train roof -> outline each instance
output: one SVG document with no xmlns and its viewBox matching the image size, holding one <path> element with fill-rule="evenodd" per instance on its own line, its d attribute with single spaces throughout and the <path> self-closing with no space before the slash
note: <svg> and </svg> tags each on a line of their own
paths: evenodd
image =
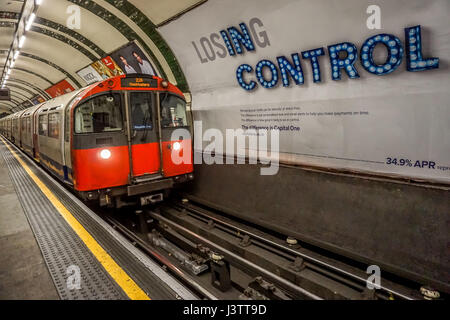
<svg viewBox="0 0 450 320">
<path fill-rule="evenodd" d="M 162 90 L 174 93 L 184 98 L 183 93 L 176 86 L 165 80 L 159 77 L 140 74 L 135 74 L 131 75 L 123 75 L 114 77 L 94 83 L 80 89 L 65 94 L 26 109 L 14 113 L 1 119 L 12 119 L 20 117 L 24 114 L 28 115 L 37 112 L 46 112 L 51 110 L 56 110 L 60 107 L 64 108 L 71 102 L 73 98 L 77 97 L 79 99 L 71 107 L 75 107 L 78 102 L 95 94 L 103 92 L 123 90 L 133 91 L 150 90 L 155 91 Z"/>
</svg>

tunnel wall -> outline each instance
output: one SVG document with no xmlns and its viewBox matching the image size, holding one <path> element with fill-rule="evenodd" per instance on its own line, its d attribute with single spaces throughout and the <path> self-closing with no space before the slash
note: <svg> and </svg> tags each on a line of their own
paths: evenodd
<svg viewBox="0 0 450 320">
<path fill-rule="evenodd" d="M 421 0 L 377 1 L 381 29 L 370 29 L 373 13 L 370 8 L 374 3 L 368 0 L 318 1 L 300 0 L 231 0 L 227 1 L 211 0 L 159 29 L 161 33 L 174 51 L 187 77 L 192 94 L 192 105 L 195 120 L 203 122 L 203 132 L 211 128 L 220 130 L 224 134 L 226 129 L 273 128 L 280 130 L 280 159 L 284 162 L 353 170 L 450 183 L 450 146 L 448 120 L 450 116 L 450 79 L 449 74 L 450 40 L 448 36 L 450 4 L 447 0 Z M 395 71 L 381 75 L 373 74 L 364 68 L 363 45 L 368 38 L 382 34 L 396 37 L 404 51 L 400 65 L 387 67 Z M 408 71 L 408 40 L 404 29 L 421 25 L 421 48 L 424 59 L 439 58 L 439 68 L 412 72 Z M 346 42 L 354 43 L 357 51 L 354 66 L 360 78 L 352 78 L 341 68 L 341 80 L 333 80 L 330 46 Z M 298 54 L 304 83 L 297 85 L 287 71 L 288 87 L 283 86 L 281 68 L 276 58 L 284 57 L 294 66 L 292 54 Z M 241 54 L 232 40 L 230 26 L 243 33 L 241 24 L 245 25 L 254 47 L 249 49 L 241 43 Z M 318 59 L 320 82 L 316 81 L 310 58 L 303 57 L 304 50 L 323 49 L 323 54 Z M 262 74 L 267 83 L 277 74 L 276 85 L 268 89 L 258 80 L 257 71 L 260 62 L 266 60 L 274 65 L 262 67 Z M 379 43 L 373 53 L 375 64 L 381 65 L 388 60 L 386 47 Z M 245 90 L 238 81 L 238 69 L 242 64 L 252 69 L 241 70 L 243 85 L 254 83 L 253 90 Z M 228 34 L 230 51 L 222 33 Z M 210 142 L 204 141 L 203 148 Z"/>
<path fill-rule="evenodd" d="M 450 192 L 444 189 L 434 188 L 389 181 L 366 179 L 355 176 L 330 173 L 293 167 L 281 167 L 277 175 L 271 176 L 261 176 L 259 165 L 199 165 L 195 167 L 195 181 L 191 193 L 195 199 L 232 215 L 294 237 L 369 264 L 374 263 L 386 270 L 420 279 L 427 279 L 449 290 L 450 275 L 449 254 Z"/>
</svg>

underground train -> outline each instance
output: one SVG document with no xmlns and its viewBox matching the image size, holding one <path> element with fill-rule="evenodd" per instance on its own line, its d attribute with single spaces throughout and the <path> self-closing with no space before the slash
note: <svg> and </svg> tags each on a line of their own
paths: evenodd
<svg viewBox="0 0 450 320">
<path fill-rule="evenodd" d="M 161 78 L 145 75 L 127 76 L 123 75 L 105 80 L 10 115 L 0 119 L 0 130 L 3 135 L 71 188 L 85 201 L 99 201 L 101 206 L 120 207 L 130 204 L 144 205 L 161 201 L 173 187 L 193 179 L 193 162 L 185 161 L 181 163 L 174 161 L 172 156 L 175 152 L 180 157 L 192 155 L 192 141 L 186 135 L 171 139 L 175 130 L 184 129 L 191 134 L 192 122 L 186 107 L 186 102 L 182 93 L 176 86 Z"/>
</svg>

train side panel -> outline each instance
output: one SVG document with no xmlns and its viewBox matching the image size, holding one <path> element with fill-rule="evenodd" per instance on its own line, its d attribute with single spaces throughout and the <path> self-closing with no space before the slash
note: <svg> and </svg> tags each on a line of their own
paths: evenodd
<svg viewBox="0 0 450 320">
<path fill-rule="evenodd" d="M 62 180 L 67 180 L 67 170 L 65 170 L 64 151 L 64 133 L 63 129 L 65 112 L 67 106 L 72 99 L 77 96 L 81 90 L 78 90 L 56 98 L 41 105 L 34 113 L 34 138 L 33 145 L 35 149 L 35 154 L 39 159 L 40 163 L 55 174 L 59 178 Z"/>
<path fill-rule="evenodd" d="M 29 108 L 22 114 L 21 119 L 22 128 L 21 133 L 21 147 L 28 155 L 33 157 L 33 119 L 34 113 L 42 104 Z"/>
</svg>

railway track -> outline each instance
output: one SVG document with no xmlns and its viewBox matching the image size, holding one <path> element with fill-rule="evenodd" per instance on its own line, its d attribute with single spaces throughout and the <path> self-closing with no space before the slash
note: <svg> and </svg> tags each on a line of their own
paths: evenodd
<svg viewBox="0 0 450 320">
<path fill-rule="evenodd" d="M 408 300 L 425 299 L 420 284 L 403 279 L 383 275 L 376 290 L 370 290 L 367 285 L 369 276 L 361 265 L 332 255 L 327 255 L 322 251 L 316 251 L 292 238 L 287 238 L 231 218 L 203 206 L 184 199 L 168 201 L 149 209 L 135 211 L 134 215 L 119 213 L 103 213 L 104 218 L 131 241 L 202 299 L 310 299 L 314 300 L 329 299 Z"/>
</svg>

